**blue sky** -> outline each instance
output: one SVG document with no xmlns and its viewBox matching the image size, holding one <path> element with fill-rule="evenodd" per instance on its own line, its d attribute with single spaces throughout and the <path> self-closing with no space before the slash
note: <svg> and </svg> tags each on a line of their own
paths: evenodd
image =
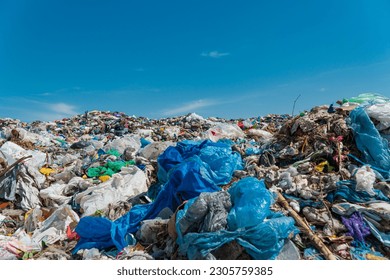
<svg viewBox="0 0 390 280">
<path fill-rule="evenodd" d="M 52 120 L 95 109 L 125 112 L 130 115 L 158 118 L 195 112 L 205 117 L 212 116 L 231 118 L 261 116 L 271 113 L 291 113 L 294 100 L 301 93 L 294 113 L 309 109 L 316 105 L 329 104 L 345 97 L 351 97 L 366 92 L 374 92 L 390 96 L 390 1 L 347 1 L 286 1 L 261 1 L 145 0 L 141 1 L 65 0 L 1 0 L 0 5 L 0 117 L 18 118 L 25 121 L 39 120 Z"/>
</svg>

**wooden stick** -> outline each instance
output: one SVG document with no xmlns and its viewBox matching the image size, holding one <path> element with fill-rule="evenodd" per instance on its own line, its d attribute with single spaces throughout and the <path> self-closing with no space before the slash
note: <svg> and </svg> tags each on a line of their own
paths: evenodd
<svg viewBox="0 0 390 280">
<path fill-rule="evenodd" d="M 299 226 L 303 229 L 304 232 L 314 244 L 320 252 L 324 255 L 327 260 L 336 260 L 336 258 L 333 254 L 329 249 L 322 241 L 311 229 L 297 213 L 292 209 L 287 200 L 283 197 L 281 193 L 278 192 L 278 201 L 288 212 L 295 220 Z"/>
<path fill-rule="evenodd" d="M 10 165 L 4 170 L 0 173 L 0 177 L 4 176 L 7 172 L 11 170 L 20 163 L 25 160 L 32 157 L 32 155 L 30 155 L 25 157 L 24 157 L 17 160 L 17 161 Z"/>
</svg>

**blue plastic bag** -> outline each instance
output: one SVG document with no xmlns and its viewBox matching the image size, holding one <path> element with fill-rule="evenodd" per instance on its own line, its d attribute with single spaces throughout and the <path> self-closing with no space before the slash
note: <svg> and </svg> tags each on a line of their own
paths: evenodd
<svg viewBox="0 0 390 280">
<path fill-rule="evenodd" d="M 357 148 L 359 149 L 363 156 L 363 161 L 375 167 L 379 167 L 382 171 L 379 172 L 386 178 L 390 178 L 390 151 L 387 140 L 383 138 L 380 134 L 364 109 L 364 107 L 356 107 L 350 114 L 350 125 L 353 131 Z"/>
<path fill-rule="evenodd" d="M 264 182 L 252 177 L 247 177 L 234 184 L 228 191 L 231 196 L 232 204 L 233 206 L 227 218 L 229 230 L 233 231 L 242 228 L 253 226 L 263 222 L 264 218 L 268 216 L 271 212 L 270 207 L 274 200 L 270 192 L 266 188 Z"/>
<path fill-rule="evenodd" d="M 214 257 L 210 253 L 214 250 L 232 241 L 237 241 L 246 251 L 250 255 L 255 259 L 275 259 L 280 252 L 284 244 L 285 239 L 292 233 L 297 231 L 292 218 L 283 216 L 281 213 L 275 213 L 270 210 L 270 206 L 274 201 L 272 195 L 265 187 L 264 182 L 252 177 L 247 177 L 234 184 L 228 191 L 231 197 L 232 207 L 227 217 L 228 227 L 229 230 L 222 230 L 214 232 L 194 232 L 182 233 L 180 220 L 181 221 L 190 207 L 194 204 L 195 198 L 189 201 L 185 206 L 183 210 L 178 211 L 176 218 L 176 230 L 178 235 L 177 242 L 181 254 L 186 255 L 190 259 L 206 259 Z"/>
<path fill-rule="evenodd" d="M 199 259 L 204 259 L 209 258 L 209 253 L 214 250 L 219 248 L 224 245 L 235 240 L 243 247 L 245 248 L 247 253 L 257 260 L 274 259 L 278 256 L 284 244 L 285 239 L 293 232 L 296 230 L 293 219 L 289 217 L 280 217 L 274 219 L 268 220 L 262 223 L 252 227 L 244 228 L 234 231 L 223 230 L 216 232 L 194 233 L 188 233 L 182 237 L 179 247 L 180 253 L 187 256 L 190 260 Z"/>
</svg>

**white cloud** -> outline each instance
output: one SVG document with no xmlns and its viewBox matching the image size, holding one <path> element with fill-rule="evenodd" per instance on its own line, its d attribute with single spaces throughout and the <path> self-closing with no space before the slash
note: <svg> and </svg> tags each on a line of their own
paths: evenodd
<svg viewBox="0 0 390 280">
<path fill-rule="evenodd" d="M 45 93 L 37 94 L 39 96 L 48 97 L 46 96 L 51 96 L 54 94 L 50 92 L 43 92 Z"/>
<path fill-rule="evenodd" d="M 193 112 L 195 110 L 219 104 L 219 102 L 212 100 L 202 99 L 204 100 L 196 100 L 182 105 L 182 106 L 174 108 L 169 109 L 163 112 L 163 115 L 167 116 Z"/>
<path fill-rule="evenodd" d="M 77 113 L 75 110 L 75 106 L 69 104 L 63 103 L 47 103 L 46 106 L 48 109 L 58 114 L 72 115 L 76 115 Z"/>
<path fill-rule="evenodd" d="M 51 121 L 64 118 L 73 116 L 79 114 L 76 110 L 77 108 L 76 106 L 62 102 L 54 103 L 43 102 L 34 100 L 27 99 L 23 99 L 26 105 L 30 104 L 31 109 L 27 111 L 25 115 L 30 119 L 45 121 Z"/>
<path fill-rule="evenodd" d="M 30 119 L 44 121 L 50 121 L 59 120 L 64 118 L 68 116 L 66 116 L 62 114 L 53 113 L 49 112 L 50 113 L 34 112 L 30 112 L 29 117 Z"/>
<path fill-rule="evenodd" d="M 218 58 L 226 56 L 228 56 L 231 54 L 227 52 L 211 51 L 209 52 L 203 52 L 202 51 L 201 56 L 206 57 L 214 58 Z"/>
</svg>

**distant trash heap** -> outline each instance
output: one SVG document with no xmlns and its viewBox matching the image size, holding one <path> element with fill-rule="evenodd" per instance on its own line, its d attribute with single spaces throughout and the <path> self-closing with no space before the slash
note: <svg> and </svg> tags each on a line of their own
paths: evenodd
<svg viewBox="0 0 390 280">
<path fill-rule="evenodd" d="M 376 94 L 363 94 L 356 97 L 343 100 L 329 106 L 319 106 L 295 116 L 285 115 L 268 115 L 264 117 L 230 120 L 218 118 L 204 118 L 194 113 L 184 116 L 157 120 L 131 116 L 116 112 L 91 111 L 74 117 L 51 122 L 24 123 L 13 119 L 0 119 L 0 260 L 28 259 L 65 260 L 75 259 L 128 260 L 180 260 L 217 259 L 240 260 L 263 259 L 292 260 L 304 259 L 313 260 L 385 260 L 390 258 L 390 125 L 390 99 Z"/>
</svg>

